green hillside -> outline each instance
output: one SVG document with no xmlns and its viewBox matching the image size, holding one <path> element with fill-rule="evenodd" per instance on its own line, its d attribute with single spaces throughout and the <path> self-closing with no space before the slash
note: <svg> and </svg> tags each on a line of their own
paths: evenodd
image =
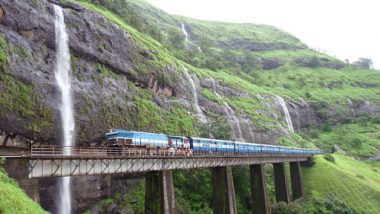
<svg viewBox="0 0 380 214">
<path fill-rule="evenodd" d="M 360 213 L 379 213 L 380 207 L 380 168 L 376 166 L 372 166 L 363 162 L 358 161 L 348 157 L 340 155 L 333 155 L 335 159 L 335 164 L 326 160 L 321 156 L 316 157 L 316 164 L 311 168 L 303 168 L 303 175 L 305 187 L 314 194 L 321 197 L 325 197 L 329 194 L 332 193 L 345 202 L 352 208 L 353 208 Z"/>
<path fill-rule="evenodd" d="M 29 214 L 34 213 L 32 214 L 47 213 L 40 206 L 29 198 L 18 185 L 15 181 L 10 178 L 0 169 L 0 196 L 7 196 L 5 197 L 1 197 L 0 204 L 0 214 Z"/>
<path fill-rule="evenodd" d="M 353 121 L 343 124 L 338 125 L 333 127 L 327 126 L 320 132 L 315 132 L 311 133 L 311 141 L 320 148 L 330 151 L 335 144 L 342 150 L 341 152 L 354 157 L 363 159 L 378 155 L 380 152 L 380 122 L 379 118 L 375 116 L 371 118 L 365 115 L 360 117 Z"/>
<path fill-rule="evenodd" d="M 302 98 L 309 103 L 317 105 L 326 105 L 335 107 L 340 114 L 347 114 L 345 107 L 349 100 L 354 101 L 367 99 L 380 104 L 380 72 L 372 70 L 355 69 L 351 65 L 347 65 L 329 56 L 310 49 L 298 39 L 283 31 L 271 26 L 250 24 L 236 24 L 195 20 L 182 17 L 171 16 L 141 0 L 113 1 L 102 1 L 78 0 L 79 2 L 95 2 L 98 6 L 82 3 L 83 6 L 96 10 L 124 28 L 133 35 L 140 34 L 134 38 L 145 44 L 148 39 L 154 45 L 146 48 L 158 50 L 160 63 L 176 64 L 185 62 L 192 66 L 193 72 L 206 74 L 200 70 L 209 70 L 206 76 L 221 77 L 226 73 L 232 75 L 229 79 L 243 79 L 253 86 L 248 90 L 252 93 L 277 94 L 295 100 Z M 189 41 L 185 41 L 181 28 L 181 22 L 185 24 L 190 37 Z M 276 61 L 278 65 L 269 69 L 262 68 L 267 61 Z M 230 82 L 239 80 L 229 80 L 223 78 L 223 83 L 229 86 L 238 87 Z M 198 46 L 203 50 L 200 52 L 191 46 Z"/>
<path fill-rule="evenodd" d="M 148 50 L 153 49 L 159 52 L 157 64 L 161 66 L 170 65 L 177 67 L 184 64 L 201 79 L 213 78 L 223 85 L 236 89 L 242 89 L 250 95 L 249 99 L 235 94 L 221 98 L 208 88 L 202 88 L 202 96 L 215 103 L 227 103 L 240 114 L 248 115 L 255 125 L 267 131 L 278 128 L 270 112 L 266 114 L 261 113 L 268 111 L 264 103 L 272 102 L 267 96 L 280 95 L 285 98 L 297 102 L 307 102 L 309 106 L 315 110 L 319 121 L 303 133 L 297 133 L 283 138 L 278 142 L 287 145 L 315 145 L 330 152 L 332 145 L 338 145 L 350 155 L 358 157 L 369 157 L 377 154 L 379 149 L 378 134 L 378 124 L 375 120 L 364 124 L 359 120 L 346 119 L 338 123 L 336 117 L 345 118 L 352 111 L 347 107 L 351 103 L 368 101 L 376 105 L 380 105 L 380 71 L 368 69 L 359 69 L 325 54 L 310 49 L 295 37 L 274 27 L 250 24 L 234 24 L 196 20 L 183 17 L 172 16 L 140 0 L 112 1 L 104 1 L 78 0 L 82 6 L 94 10 L 120 26 L 130 33 L 136 41 Z M 360 212 L 376 213 L 379 209 L 379 178 L 378 168 L 343 156 L 335 155 L 336 163 L 331 163 L 320 157 L 316 158 L 317 164 L 312 168 L 304 170 L 306 187 L 319 197 L 326 197 L 333 192 L 339 199 L 344 201 L 351 207 Z M 185 40 L 181 27 L 182 22 L 189 34 L 189 41 Z M 356 116 L 368 121 L 370 116 L 364 113 Z M 207 203 L 205 207 L 199 206 L 194 212 L 207 208 Z M 212 117 L 215 115 L 207 112 L 207 116 Z M 359 137 L 360 145 L 355 142 Z M 343 137 L 342 132 L 346 133 Z"/>
</svg>

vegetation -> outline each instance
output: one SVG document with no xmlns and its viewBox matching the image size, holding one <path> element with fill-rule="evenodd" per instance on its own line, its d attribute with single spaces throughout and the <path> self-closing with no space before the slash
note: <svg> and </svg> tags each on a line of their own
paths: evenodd
<svg viewBox="0 0 380 214">
<path fill-rule="evenodd" d="M 380 133 L 380 125 L 377 118 L 380 116 L 378 115 L 374 115 L 370 118 L 369 116 L 366 115 L 359 117 L 355 120 L 348 123 L 339 125 L 320 131 L 318 135 L 314 135 L 311 139 L 314 144 L 328 152 L 332 151 L 334 146 L 338 146 L 342 151 L 337 151 L 343 153 L 348 155 L 360 158 L 367 158 L 375 155 L 380 152 L 380 141 L 378 137 Z"/>
<path fill-rule="evenodd" d="M 32 213 L 38 214 L 41 213 L 47 213 L 40 206 L 27 196 L 14 180 L 8 177 L 5 173 L 2 167 L 4 160 L 0 158 L 0 195 L 2 196 L 0 202 L 0 213 L 4 214 L 25 213 L 25 214 Z"/>
<path fill-rule="evenodd" d="M 334 154 L 335 163 L 330 162 L 319 156 L 315 158 L 316 164 L 310 168 L 303 168 L 303 175 L 305 186 L 313 195 L 325 198 L 332 194 L 337 198 L 345 202 L 346 204 L 357 212 L 362 213 L 377 213 L 380 209 L 380 205 L 378 202 L 380 198 L 380 170 L 379 168 L 343 155 Z"/>
<path fill-rule="evenodd" d="M 273 27 L 249 24 L 231 24 L 216 22 L 206 22 L 180 17 L 173 17 L 141 0 L 122 0 L 108 1 L 80 0 L 80 4 L 101 14 L 127 31 L 141 48 L 147 50 L 155 50 L 158 56 L 153 64 L 159 68 L 169 65 L 178 68 L 179 64 L 184 64 L 201 79 L 213 78 L 218 84 L 247 92 L 248 96 L 217 96 L 211 88 L 202 88 L 202 96 L 220 105 L 226 103 L 232 107 L 238 115 L 243 114 L 249 116 L 257 129 L 268 131 L 278 129 L 279 124 L 285 126 L 271 116 L 279 113 L 267 108 L 265 103 L 273 103 L 273 95 L 279 95 L 287 99 L 301 102 L 305 101 L 316 111 L 317 117 L 326 123 L 314 126 L 305 134 L 293 134 L 277 139 L 280 144 L 289 146 L 318 147 L 330 151 L 335 144 L 349 155 L 363 158 L 375 155 L 379 152 L 378 132 L 379 128 L 377 122 L 368 118 L 349 121 L 344 124 L 338 124 L 330 118 L 337 116 L 343 117 L 352 111 L 346 106 L 351 102 L 357 103 L 365 100 L 380 105 L 380 73 L 369 69 L 368 63 L 363 66 L 358 62 L 353 65 L 345 64 L 334 58 L 310 49 L 296 38 Z M 375 162 L 361 166 L 364 170 L 352 175 L 344 163 L 354 161 L 353 165 L 361 163 L 341 156 L 327 154 L 323 157 L 319 157 L 315 168 L 305 170 L 307 186 L 313 190 L 311 198 L 288 205 L 278 204 L 274 206 L 274 213 L 352 213 L 352 208 L 360 212 L 368 205 L 372 211 L 377 209 L 373 199 L 378 197 L 377 187 L 365 185 L 363 180 L 374 179 L 378 175 L 371 173 L 366 169 L 379 168 Z M 198 121 L 194 118 L 178 102 L 172 102 L 169 107 L 163 107 L 154 102 L 154 95 L 151 91 L 133 86 L 136 91 L 134 99 L 137 129 L 163 132 L 175 134 L 207 136 L 211 133 L 219 138 L 229 139 L 229 128 L 224 118 L 211 112 L 206 113 L 208 117 L 213 119 L 213 127 L 205 125 L 198 127 Z M 206 170 L 195 170 L 190 172 L 177 172 L 175 176 L 177 203 L 180 213 L 210 213 L 210 186 L 204 186 L 210 179 L 210 172 Z M 239 213 L 247 213 L 250 205 L 248 188 L 249 180 L 247 169 L 236 169 L 234 175 L 238 200 Z M 370 198 L 367 202 L 359 201 L 365 205 L 360 206 L 343 186 L 343 181 L 355 190 L 355 196 L 361 199 L 365 197 L 355 186 L 363 187 Z M 185 41 L 181 31 L 182 21 L 190 35 L 190 41 Z M 115 78 L 110 72 L 104 71 L 102 66 L 97 66 L 98 71 L 104 76 Z M 148 69 L 144 63 L 140 68 L 140 74 L 146 73 Z M 273 184 L 269 183 L 267 187 L 273 198 Z M 315 179 L 324 180 L 324 185 Z M 267 49 L 260 49 L 263 43 Z M 327 168 L 322 169 L 319 165 Z"/>
<path fill-rule="evenodd" d="M 353 63 L 353 64 L 356 68 L 363 69 L 371 69 L 373 67 L 373 63 L 371 59 L 367 58 L 359 58 L 358 60 Z"/>
</svg>

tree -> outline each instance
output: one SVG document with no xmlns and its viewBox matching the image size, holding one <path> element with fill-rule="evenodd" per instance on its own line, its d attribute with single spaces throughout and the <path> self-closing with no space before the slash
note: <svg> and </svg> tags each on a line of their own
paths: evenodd
<svg viewBox="0 0 380 214">
<path fill-rule="evenodd" d="M 370 69 L 374 66 L 373 65 L 372 59 L 366 58 L 359 58 L 354 62 L 353 63 L 354 67 L 361 69 Z"/>
</svg>

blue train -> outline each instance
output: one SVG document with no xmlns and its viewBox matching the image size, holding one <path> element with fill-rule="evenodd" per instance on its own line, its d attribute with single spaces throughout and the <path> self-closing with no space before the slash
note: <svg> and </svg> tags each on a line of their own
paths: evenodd
<svg viewBox="0 0 380 214">
<path fill-rule="evenodd" d="M 323 152 L 318 149 L 310 149 L 290 147 L 279 146 L 249 143 L 234 141 L 213 139 L 194 137 L 173 136 L 164 134 L 159 134 L 135 131 L 130 131 L 118 129 L 111 129 L 106 135 L 107 146 L 112 147 L 138 147 L 162 149 L 174 148 L 177 149 L 190 149 L 195 152 L 227 152 L 250 153 L 273 153 L 296 154 L 320 154 Z"/>
</svg>

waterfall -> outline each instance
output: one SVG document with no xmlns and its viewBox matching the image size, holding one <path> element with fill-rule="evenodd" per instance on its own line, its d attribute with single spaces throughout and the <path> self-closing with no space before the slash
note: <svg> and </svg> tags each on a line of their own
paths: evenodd
<svg viewBox="0 0 380 214">
<path fill-rule="evenodd" d="M 217 93 L 216 89 L 215 80 L 211 78 L 213 86 L 213 90 L 217 97 L 221 99 L 223 103 L 225 112 L 229 122 L 231 126 L 232 129 L 233 127 L 233 131 L 234 137 L 239 139 L 244 140 L 243 135 L 241 129 L 240 123 L 233 109 L 224 101 L 223 100 L 222 96 L 218 93 Z M 231 123 L 232 121 L 232 125 Z M 236 132 L 235 130 L 236 128 Z"/>
<path fill-rule="evenodd" d="M 254 134 L 253 134 L 251 126 L 249 120 L 246 120 L 246 121 L 248 128 L 249 134 L 250 132 L 252 142 L 254 143 L 255 139 Z"/>
<path fill-rule="evenodd" d="M 181 22 L 181 25 L 182 31 L 185 36 L 185 40 L 188 41 L 189 41 L 188 33 L 187 32 L 184 24 Z"/>
<path fill-rule="evenodd" d="M 193 79 L 188 70 L 185 66 L 182 65 L 184 72 L 186 76 L 190 83 L 191 89 L 191 94 L 192 92 L 195 108 L 195 109 L 199 118 L 201 119 L 199 120 L 203 123 L 207 122 L 207 119 L 200 107 L 198 103 L 198 93 L 196 87 L 196 86 Z"/>
<path fill-rule="evenodd" d="M 292 122 L 288 109 L 284 100 L 281 96 L 276 95 L 276 97 L 280 103 L 281 106 L 283 110 L 285 116 L 285 120 L 287 124 L 288 128 L 290 132 L 294 132 L 294 130 Z"/>
<path fill-rule="evenodd" d="M 187 31 L 186 30 L 185 26 L 183 22 L 181 22 L 181 28 L 183 33 L 185 37 L 185 41 L 189 41 L 189 35 Z M 202 50 L 200 46 L 196 46 L 197 49 L 199 53 L 202 53 Z"/>
<path fill-rule="evenodd" d="M 70 74 L 70 56 L 68 42 L 68 35 L 66 32 L 64 20 L 64 16 L 62 8 L 54 4 L 55 22 L 54 20 L 55 27 L 56 49 L 56 59 L 55 76 L 57 83 L 59 89 L 61 93 L 61 97 L 60 110 L 63 132 L 63 146 L 74 146 L 74 137 L 75 124 L 72 97 Z M 60 200 L 58 209 L 58 213 L 63 214 L 71 214 L 71 200 L 70 177 L 64 177 L 60 179 L 59 188 L 59 194 Z M 70 155 L 71 149 L 64 149 L 64 155 Z"/>
</svg>

